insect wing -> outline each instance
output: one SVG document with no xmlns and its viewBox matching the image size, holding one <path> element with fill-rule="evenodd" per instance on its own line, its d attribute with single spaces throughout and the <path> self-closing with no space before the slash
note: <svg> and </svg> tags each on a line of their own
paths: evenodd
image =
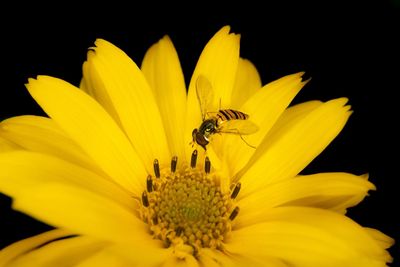
<svg viewBox="0 0 400 267">
<path fill-rule="evenodd" d="M 228 121 L 224 121 L 219 127 L 218 132 L 223 133 L 246 135 L 252 134 L 258 131 L 260 129 L 259 128 L 256 124 L 251 121 L 247 120 L 230 120 Z"/>
<path fill-rule="evenodd" d="M 209 110 L 213 100 L 213 89 L 210 82 L 205 76 L 201 75 L 199 75 L 196 81 L 196 89 L 197 97 L 199 102 L 202 118 L 203 122 L 204 120 L 208 110 Z"/>
</svg>

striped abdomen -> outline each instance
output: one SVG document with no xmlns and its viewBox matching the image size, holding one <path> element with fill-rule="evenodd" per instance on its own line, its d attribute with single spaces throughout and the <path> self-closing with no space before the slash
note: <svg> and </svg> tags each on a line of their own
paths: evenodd
<svg viewBox="0 0 400 267">
<path fill-rule="evenodd" d="M 224 110 L 219 110 L 217 114 L 216 115 L 217 121 L 217 125 L 224 121 L 235 120 L 245 120 L 249 118 L 249 115 L 239 111 L 231 109 L 222 109 Z"/>
</svg>

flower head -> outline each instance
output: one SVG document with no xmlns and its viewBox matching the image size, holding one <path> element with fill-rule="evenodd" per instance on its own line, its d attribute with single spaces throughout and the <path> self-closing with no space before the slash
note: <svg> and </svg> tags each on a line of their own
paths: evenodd
<svg viewBox="0 0 400 267">
<path fill-rule="evenodd" d="M 0 124 L 0 140 L 3 151 L 0 155 L 0 190 L 14 198 L 13 207 L 58 228 L 13 244 L 0 252 L 0 266 L 36 265 L 99 266 L 383 266 L 392 259 L 386 250 L 393 243 L 392 239 L 377 230 L 362 227 L 344 215 L 347 208 L 358 204 L 375 186 L 368 181 L 367 175 L 358 176 L 346 173 L 298 174 L 340 133 L 351 113 L 345 97 L 326 102 L 312 101 L 288 107 L 293 98 L 307 82 L 302 80 L 303 72 L 289 75 L 263 86 L 258 73 L 252 63 L 239 57 L 239 36 L 229 33 L 229 27 L 223 27 L 208 43 L 201 55 L 190 82 L 187 95 L 184 79 L 176 51 L 170 39 L 166 36 L 149 49 L 140 68 L 122 51 L 105 40 L 97 40 L 83 66 L 83 78 L 79 88 L 59 79 L 41 75 L 26 84 L 30 94 L 50 117 L 23 116 L 7 119 Z"/>
</svg>

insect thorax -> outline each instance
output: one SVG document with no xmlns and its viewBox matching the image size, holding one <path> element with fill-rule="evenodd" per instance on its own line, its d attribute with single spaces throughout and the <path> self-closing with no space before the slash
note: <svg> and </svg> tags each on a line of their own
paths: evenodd
<svg viewBox="0 0 400 267">
<path fill-rule="evenodd" d="M 199 128 L 199 133 L 202 134 L 208 141 L 208 137 L 212 134 L 216 132 L 217 128 L 217 120 L 213 118 L 211 118 L 203 121 Z"/>
</svg>

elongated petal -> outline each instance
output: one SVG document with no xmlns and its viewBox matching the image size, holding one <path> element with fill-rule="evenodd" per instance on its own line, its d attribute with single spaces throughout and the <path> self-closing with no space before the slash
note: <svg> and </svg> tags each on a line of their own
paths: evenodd
<svg viewBox="0 0 400 267">
<path fill-rule="evenodd" d="M 270 130 L 269 135 L 275 135 L 277 131 L 278 133 L 281 131 L 282 127 L 286 127 L 287 125 L 291 125 L 297 120 L 299 120 L 303 118 L 319 107 L 323 104 L 323 102 L 315 100 L 311 101 L 309 101 L 298 104 L 295 105 L 287 108 L 278 119 Z"/>
<path fill-rule="evenodd" d="M 264 215 L 268 218 L 268 211 L 274 207 L 288 205 L 317 207 L 345 213 L 346 208 L 357 205 L 367 194 L 369 190 L 375 190 L 374 185 L 367 180 L 364 176 L 358 176 L 345 173 L 322 173 L 318 174 L 301 176 L 295 178 L 282 181 L 268 186 L 245 197 L 238 202 L 241 216 L 236 219 L 236 227 L 243 227 L 252 224 L 264 221 Z"/>
<path fill-rule="evenodd" d="M 110 43 L 103 40 L 99 39 L 95 42 L 96 46 L 93 51 L 88 51 L 88 68 L 94 68 L 90 72 L 91 76 L 84 79 L 91 79 L 94 88 L 103 88 L 101 93 L 108 97 L 110 103 L 113 107 L 126 134 L 149 172 L 152 170 L 153 159 L 158 158 L 160 162 L 164 164 L 168 163 L 170 159 L 170 155 L 163 124 L 154 94 L 147 82 L 143 74 L 133 61 L 122 51 Z"/>
<path fill-rule="evenodd" d="M 113 103 L 110 98 L 105 84 L 100 78 L 99 74 L 97 70 L 94 66 L 93 61 L 90 59 L 94 56 L 94 52 L 88 52 L 88 60 L 84 62 L 82 67 L 83 75 L 79 88 L 85 92 L 97 101 L 103 107 L 119 126 L 123 129 L 118 113 L 115 108 Z"/>
<path fill-rule="evenodd" d="M 116 267 L 127 267 L 132 266 L 132 262 L 130 262 L 123 257 L 120 257 L 114 253 L 111 253 L 107 250 L 102 250 L 83 260 L 78 264 L 77 263 L 76 267 L 111 267 L 109 266 Z"/>
<path fill-rule="evenodd" d="M 303 72 L 289 75 L 268 84 L 264 87 L 256 92 L 253 96 L 244 103 L 240 110 L 246 113 L 250 116 L 249 119 L 259 127 L 259 130 L 255 133 L 246 136 L 242 136 L 250 146 L 258 147 L 261 142 L 277 120 L 306 82 L 302 82 L 302 78 Z M 222 150 L 225 154 L 228 162 L 231 167 L 231 177 L 235 175 L 238 171 L 242 169 L 256 151 L 253 147 L 251 147 L 241 140 L 239 135 L 227 135 L 223 137 L 226 144 Z"/>
<path fill-rule="evenodd" d="M 217 267 L 223 266 L 219 260 L 214 256 L 213 257 L 214 250 L 211 250 L 207 248 L 200 250 L 200 252 L 198 256 L 199 260 L 202 265 L 202 266 Z M 227 255 L 223 255 L 223 257 L 225 257 L 228 261 L 229 257 Z"/>
<path fill-rule="evenodd" d="M 176 256 L 173 247 L 166 248 L 159 244 L 154 245 L 150 247 L 145 246 L 137 248 L 135 246 L 131 247 L 121 243 L 122 244 L 116 244 L 107 248 L 104 252 L 109 253 L 125 260 L 131 263 L 129 266 L 160 266 L 169 259 Z"/>
<path fill-rule="evenodd" d="M 140 195 L 144 184 L 142 177 L 146 177 L 146 172 L 140 159 L 123 133 L 108 114 L 104 110 L 100 105 L 87 95 L 73 86 L 66 82 L 55 78 L 44 76 L 39 76 L 37 80 L 30 79 L 29 83 L 27 87 L 30 93 L 46 112 L 78 145 L 113 179 L 124 187 L 137 195 Z"/>
<path fill-rule="evenodd" d="M 210 81 L 213 88 L 214 96 L 213 103 L 215 108 L 217 108 L 221 100 L 221 108 L 227 108 L 230 106 L 233 87 L 235 82 L 239 57 L 240 36 L 229 33 L 231 27 L 225 26 L 212 37 L 205 47 L 198 61 L 194 72 L 192 76 L 189 88 L 189 98 L 191 98 L 190 94 L 194 93 L 195 102 L 197 101 L 197 97 L 195 95 L 195 87 L 198 75 L 203 75 Z"/>
<path fill-rule="evenodd" d="M 321 209 L 294 207 L 280 207 L 270 211 L 268 220 L 263 223 L 257 224 L 234 231 L 226 245 L 227 251 L 254 257 L 262 255 L 272 256 L 284 260 L 288 265 L 299 266 L 385 266 L 385 262 L 391 262 L 391 256 L 384 250 L 365 232 L 363 228 L 344 216 Z"/>
<path fill-rule="evenodd" d="M 141 69 L 153 91 L 156 97 L 157 103 L 160 110 L 161 116 L 166 133 L 167 140 L 172 154 L 169 156 L 177 156 L 181 159 L 184 159 L 184 141 L 182 138 L 184 129 L 183 124 L 186 112 L 186 90 L 184 78 L 177 53 L 169 37 L 166 36 L 148 50 L 143 60 Z"/>
<path fill-rule="evenodd" d="M 290 107 L 286 109 L 274 124 L 268 133 L 268 136 L 273 136 L 280 133 L 280 131 L 289 125 L 292 125 L 295 121 L 299 121 L 305 117 L 318 107 L 324 103 L 320 101 L 313 100 L 315 101 L 310 101 L 301 103 Z M 240 176 L 235 176 L 235 170 L 239 169 L 237 166 L 233 168 L 231 167 L 232 170 L 229 170 L 229 177 L 234 177 L 234 181 L 237 182 Z M 260 150 L 256 150 L 253 155 L 253 157 L 257 157 L 260 153 Z M 234 154 L 231 154 L 231 158 L 232 156 Z"/>
<path fill-rule="evenodd" d="M 0 134 L 0 153 L 3 152 L 12 150 L 21 149 L 23 148 L 19 146 L 18 145 L 11 141 L 6 138 L 3 137 L 1 133 Z"/>
<path fill-rule="evenodd" d="M 250 257 L 246 255 L 236 253 L 222 252 L 218 250 L 208 249 L 202 249 L 199 254 L 199 261 L 203 264 L 202 266 L 220 267 L 221 266 L 244 267 L 251 266 L 258 267 L 262 267 L 266 266 L 271 267 L 287 267 L 284 261 L 277 258 L 272 257 L 263 255 L 257 255 L 257 257 Z"/>
<path fill-rule="evenodd" d="M 79 85 L 79 88 L 83 91 L 90 95 L 91 95 L 91 88 L 89 88 L 86 80 L 84 79 L 86 78 L 82 78 Z M 85 72 L 84 68 L 83 67 L 83 72 Z M 86 62 L 85 62 L 83 66 L 84 66 Z"/>
<path fill-rule="evenodd" d="M 84 189 L 67 185 L 53 183 L 49 183 L 44 185 L 36 186 L 20 192 L 20 195 L 16 199 L 13 206 L 16 209 L 31 215 L 48 224 L 69 230 L 78 234 L 86 235 L 95 237 L 99 239 L 108 240 L 125 244 L 133 249 L 140 246 L 144 249 L 149 249 L 157 246 L 158 241 L 153 241 L 147 232 L 145 224 L 140 220 L 129 210 L 109 199 Z"/>
<path fill-rule="evenodd" d="M 224 108 L 229 108 L 231 100 L 232 92 L 236 77 L 237 67 L 239 59 L 239 46 L 240 36 L 229 33 L 230 29 L 227 25 L 214 35 L 205 47 L 199 59 L 191 79 L 188 92 L 187 111 L 185 130 L 185 142 L 190 142 L 192 130 L 199 127 L 201 123 L 201 113 L 198 99 L 196 93 L 196 83 L 199 75 L 204 75 L 210 82 L 213 88 L 214 98 L 211 102 L 214 109 L 208 112 L 217 112 L 219 107 Z M 191 152 L 190 146 L 186 154 L 189 160 Z"/>
<path fill-rule="evenodd" d="M 26 115 L 28 116 L 19 116 L 8 119 L 0 123 L 0 135 L 17 144 L 26 150 L 39 152 L 55 156 L 73 163 L 98 172 L 100 170 L 78 145 L 65 134 L 53 120 L 43 117 Z"/>
<path fill-rule="evenodd" d="M 30 250 L 9 262 L 3 266 L 12 267 L 36 266 L 39 267 L 64 266 L 73 266 L 75 265 L 84 259 L 90 256 L 103 248 L 107 243 L 99 241 L 86 237 L 72 237 L 51 242 Z M 29 242 L 29 239 L 20 242 Z"/>
<path fill-rule="evenodd" d="M 32 187 L 49 183 L 59 183 L 86 189 L 95 193 L 103 196 L 133 211 L 135 210 L 136 200 L 126 191 L 110 180 L 100 176 L 86 169 L 50 155 L 43 154 L 25 151 L 13 151 L 11 152 L 0 153 L 0 191 L 12 197 L 17 198 L 25 191 L 31 189 Z"/>
<path fill-rule="evenodd" d="M 247 59 L 240 58 L 238 64 L 235 83 L 232 91 L 232 95 L 230 107 L 231 108 L 239 110 L 242 105 L 258 90 L 262 87 L 261 79 L 257 70 L 253 64 Z"/>
<path fill-rule="evenodd" d="M 183 259 L 181 259 L 177 257 L 172 256 L 167 259 L 162 265 L 162 267 L 176 267 L 174 266 L 183 267 L 198 267 L 200 266 L 198 262 L 194 257 L 190 255 Z"/>
<path fill-rule="evenodd" d="M 0 250 L 0 266 L 9 266 L 10 262 L 22 255 L 34 249 L 52 241 L 55 240 L 66 237 L 70 235 L 70 233 L 64 230 L 60 229 L 56 229 L 34 236 L 30 237 L 20 241 L 14 243 Z"/>
<path fill-rule="evenodd" d="M 274 183 L 295 176 L 313 160 L 317 155 L 321 153 L 330 142 L 334 139 L 344 126 L 351 113 L 349 112 L 350 106 L 344 106 L 348 99 L 341 98 L 327 102 L 314 110 L 306 116 L 287 124 L 274 134 L 268 135 L 264 142 L 259 147 L 260 153 L 253 158 L 241 178 L 243 191 L 243 196 L 249 193 L 263 188 L 268 184 Z"/>
<path fill-rule="evenodd" d="M 368 233 L 367 234 L 371 236 L 382 249 L 386 249 L 391 247 L 395 242 L 396 241 L 392 238 L 386 235 L 380 231 L 376 229 L 365 227 L 364 226 L 364 230 Z"/>
</svg>

